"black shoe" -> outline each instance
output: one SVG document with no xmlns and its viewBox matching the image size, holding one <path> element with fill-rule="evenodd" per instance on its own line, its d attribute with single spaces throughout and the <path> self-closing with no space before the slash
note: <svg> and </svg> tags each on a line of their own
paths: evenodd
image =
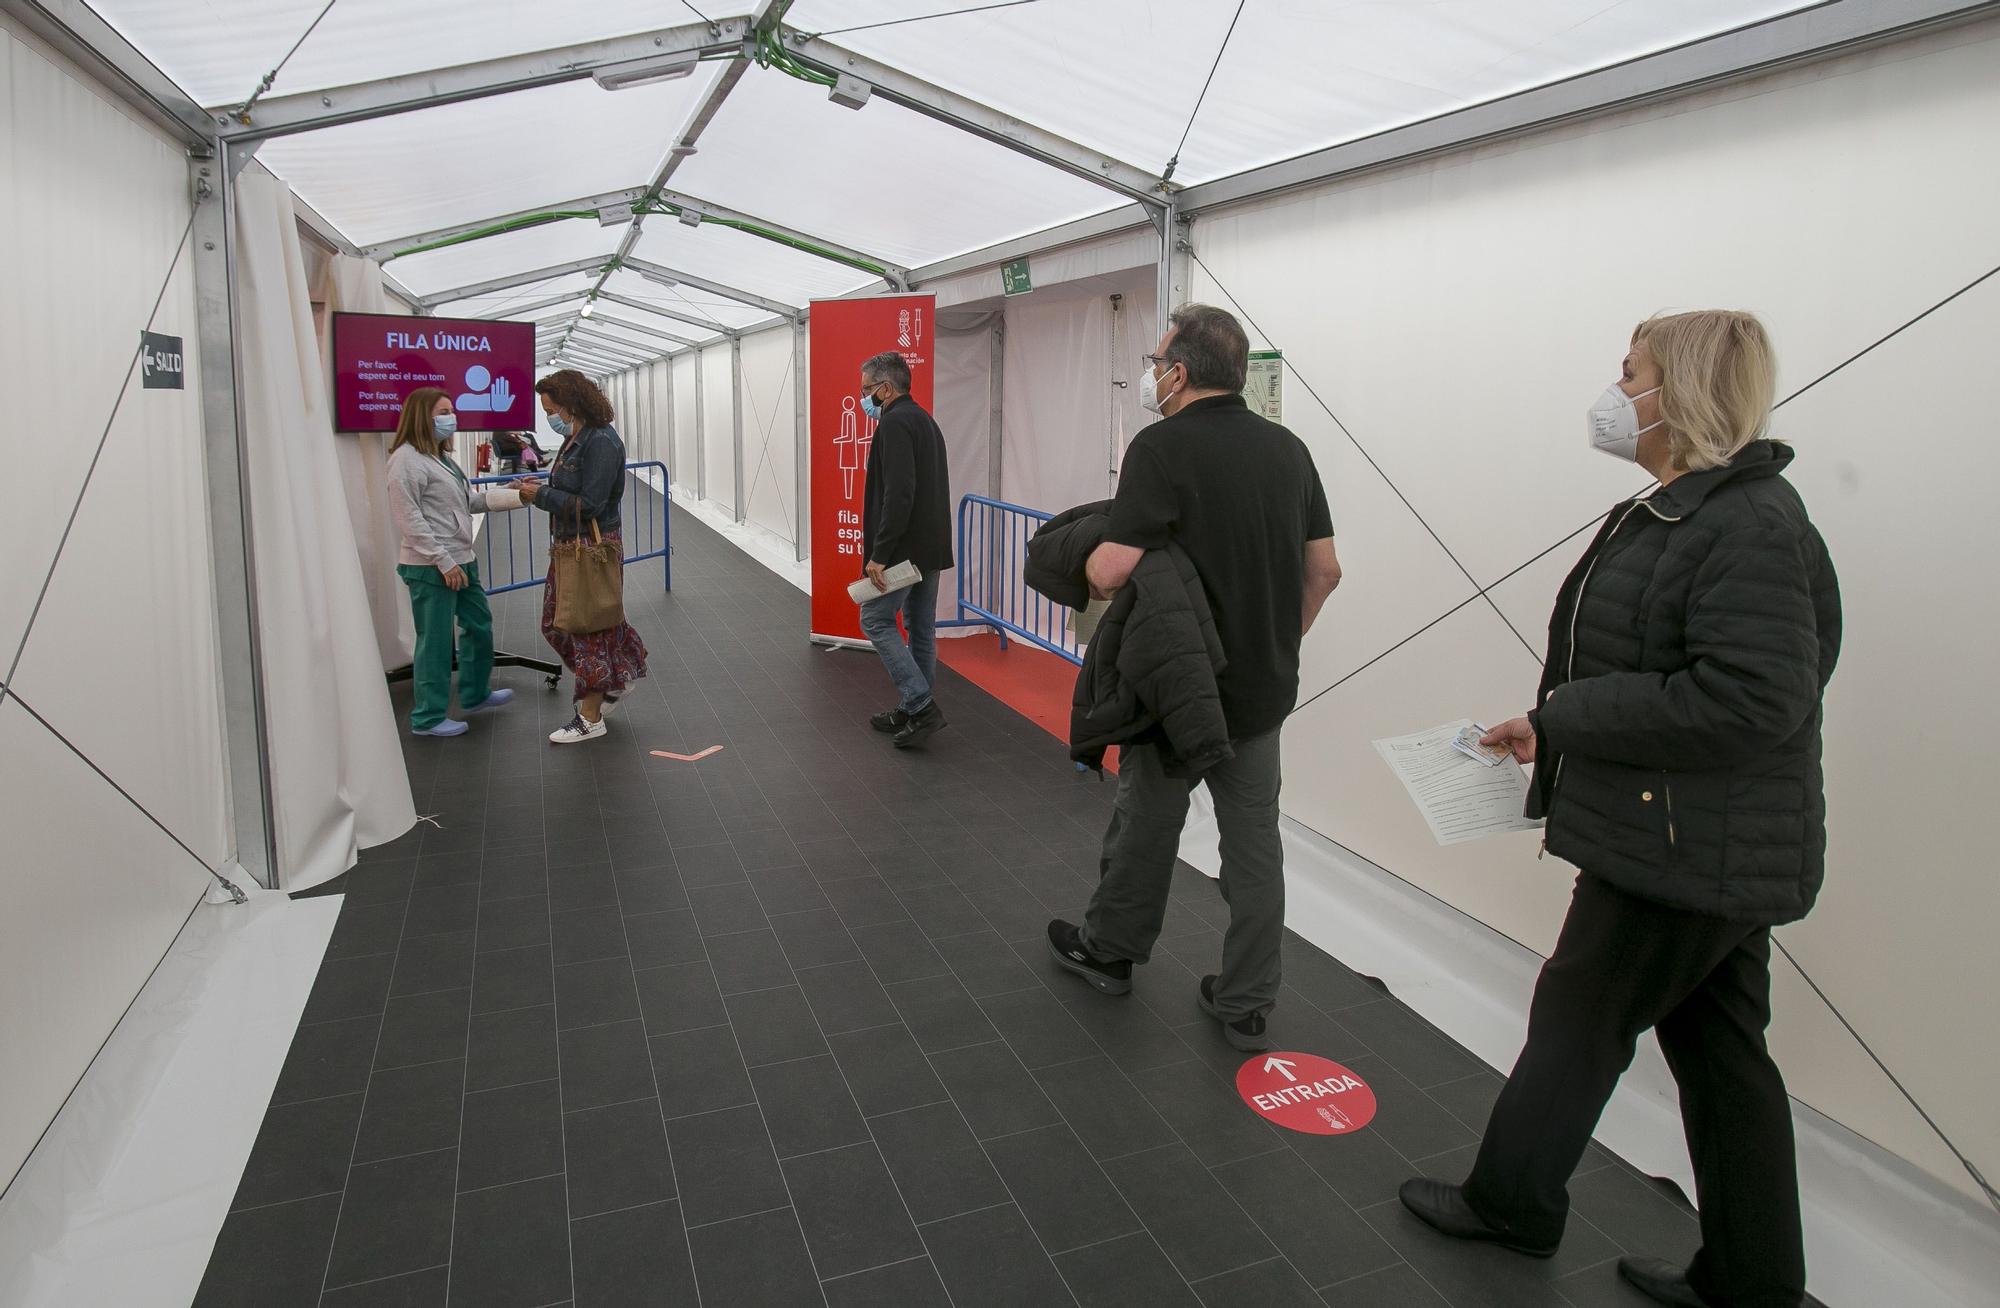
<svg viewBox="0 0 2000 1308">
<path fill-rule="evenodd" d="M 1083 946 L 1078 928 L 1065 920 L 1057 919 L 1049 923 L 1047 933 L 1050 951 L 1060 965 L 1082 977 L 1104 993 L 1112 995 L 1127 995 L 1132 989 L 1131 975 L 1132 965 L 1128 959 L 1105 962 L 1097 959 Z"/>
<path fill-rule="evenodd" d="M 947 725 L 940 706 L 935 701 L 915 714 L 909 715 L 907 721 L 892 737 L 892 744 L 899 749 L 907 749 L 919 745 Z"/>
<path fill-rule="evenodd" d="M 910 720 L 910 715 L 898 708 L 873 715 L 870 719 L 870 725 L 875 731 L 893 735 L 901 731 Z"/>
<path fill-rule="evenodd" d="M 1685 1269 L 1665 1260 L 1646 1257 L 1625 1257 L 1618 1260 L 1618 1274 L 1642 1293 L 1659 1303 L 1681 1308 L 1709 1308 L 1709 1301 L 1700 1296 L 1688 1282 Z"/>
<path fill-rule="evenodd" d="M 1538 1244 L 1493 1227 L 1472 1208 L 1465 1198 L 1462 1187 L 1433 1179 L 1420 1178 L 1406 1181 L 1399 1191 L 1400 1202 L 1420 1219 L 1443 1234 L 1454 1238 L 1495 1244 L 1516 1252 L 1539 1258 L 1549 1258 L 1557 1252 L 1558 1243 Z"/>
<path fill-rule="evenodd" d="M 1199 1003 L 1204 1012 L 1222 1023 L 1225 1037 L 1234 1048 L 1244 1052 L 1262 1052 L 1273 1048 L 1272 1043 L 1266 1035 L 1266 1020 L 1263 1013 L 1252 1013 L 1233 1022 L 1224 1019 L 1213 1000 L 1213 987 L 1217 977 L 1211 973 L 1200 980 Z"/>
</svg>

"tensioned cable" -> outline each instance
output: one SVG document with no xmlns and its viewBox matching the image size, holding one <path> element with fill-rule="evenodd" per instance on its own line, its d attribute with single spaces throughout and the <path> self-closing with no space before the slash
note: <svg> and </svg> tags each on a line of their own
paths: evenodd
<svg viewBox="0 0 2000 1308">
<path fill-rule="evenodd" d="M 175 935 L 112 1025 L 57 1109 L 51 1116 L 4 1187 L 0 1187 L 0 1202 L 4 1202 L 12 1187 L 26 1171 L 30 1162 L 54 1128 L 101 1055 L 170 955 L 182 932 L 202 906 L 199 900 L 183 920 Z"/>
<path fill-rule="evenodd" d="M 714 20 L 711 19 L 700 10 L 689 0 L 681 0 L 682 5 L 711 27 L 715 26 Z"/>
<path fill-rule="evenodd" d="M 1969 1174 L 1996 1212 L 2000 1212 L 2000 1192 L 1986 1180 L 1977 1167 L 1958 1147 L 1897 1077 L 1810 975 L 1775 935 L 1771 937 L 1772 944 L 1786 959 L 1877 1067 Z"/>
<path fill-rule="evenodd" d="M 144 348 L 144 335 L 134 348 L 117 395 L 105 421 L 100 437 L 60 536 L 53 556 L 39 588 L 4 678 L 0 683 L 0 703 L 10 693 L 30 636 L 48 594 L 52 581 L 77 520 L 85 497 L 98 466 Z M 181 259 L 187 248 L 194 223 L 192 212 L 143 326 L 142 333 L 152 328 Z"/>
<path fill-rule="evenodd" d="M 1172 156 L 1166 164 L 1162 174 L 1162 181 L 1171 181 L 1177 167 L 1180 153 L 1184 148 L 1217 70 L 1245 6 L 1248 0 L 1240 0 L 1227 30 L 1185 126 L 1183 133 Z"/>
<path fill-rule="evenodd" d="M 759 467 L 745 493 L 746 503 L 744 507 L 747 519 L 747 502 L 752 499 L 765 469 L 770 466 L 770 445 L 778 415 L 778 403 L 786 383 L 792 380 L 796 362 L 796 351 L 787 359 L 786 370 L 774 394 L 774 408 L 768 421 L 758 414 L 754 390 L 749 395 L 753 421 L 760 427 L 762 435 Z M 781 513 L 787 522 L 793 522 L 790 509 L 786 503 L 781 483 L 773 473 L 774 492 L 780 500 Z"/>
<path fill-rule="evenodd" d="M 1367 450 L 1319 395 L 1310 382 L 1291 360 L 1285 359 L 1285 364 L 1305 388 L 1314 401 L 1328 416 L 1468 581 L 1477 589 L 1479 585 L 1476 578 Z M 1190 251 L 1190 256 L 1222 293 L 1240 312 L 1254 330 L 1275 348 L 1280 347 L 1256 322 L 1242 305 L 1197 255 Z M 1540 660 L 1534 648 L 1484 590 L 1471 598 L 1484 598 L 1495 614 L 1530 654 Z"/>
<path fill-rule="evenodd" d="M 891 27 L 933 19 L 1009 8 L 1038 2 L 1036 0 L 1000 0 L 1002 2 L 912 16 L 846 28 L 815 32 L 810 34 L 815 38 L 832 36 Z"/>
<path fill-rule="evenodd" d="M 1904 1098 L 1971 1176 L 1989 1202 L 2000 1212 L 2000 1193 L 1988 1183 L 1975 1164 L 1962 1152 L 1895 1075 L 1784 945 L 1773 933 L 1771 942 Z M 1404 877 L 1335 838 L 1292 817 L 1294 823 L 1338 849 L 1366 862 L 1393 879 L 1462 916 L 1471 917 L 1464 910 L 1425 887 Z M 1483 926 L 1536 956 L 1546 958 L 1541 952 L 1483 921 Z"/>
<path fill-rule="evenodd" d="M 236 903 L 246 902 L 243 892 L 218 870 L 210 865 L 171 829 L 25 700 L 17 691 L 12 696 L 13 701 L 66 748 L 110 786 L 163 834 L 195 861 L 229 892 Z"/>
<path fill-rule="evenodd" d="M 261 97 L 270 90 L 279 74 L 334 6 L 337 0 L 327 0 L 326 4 L 293 45 L 272 69 L 262 79 L 257 87 L 235 114 L 238 119 L 247 123 L 249 113 Z"/>
<path fill-rule="evenodd" d="M 1585 524 L 1383 651 L 1347 673 L 1325 688 L 1298 704 L 1292 712 L 1298 712 L 1508 581 L 1599 524 L 1606 515 L 1602 513 Z M 2000 264 L 1925 309 L 1880 338 L 1774 403 L 1773 413 L 1931 315 L 2000 273 Z"/>
<path fill-rule="evenodd" d="M 1808 971 L 1773 933 L 1771 943 L 1872 1062 L 1964 1169 L 1996 1212 L 2000 1212 L 2000 1192 L 1986 1179 L 1977 1166 L 1957 1145 L 1868 1042 Z M 1601 514 L 1446 612 L 1298 705 L 1292 712 L 1299 711 L 1426 632 L 1487 593 L 1598 525 L 1606 515 Z M 1798 398 L 2000 273 L 1999 264 L 1897 326 L 1882 336 L 1780 399 L 1773 406 L 1773 412 Z M 1203 263 L 1203 269 L 1227 297 L 1229 292 Z M 1347 848 L 1323 833 L 1314 832 L 1339 847 Z M 1325 409 L 1325 403 L 1314 392 L 1313 397 Z M 1310 384 L 1301 376 L 1301 380 L 1311 394 Z"/>
</svg>

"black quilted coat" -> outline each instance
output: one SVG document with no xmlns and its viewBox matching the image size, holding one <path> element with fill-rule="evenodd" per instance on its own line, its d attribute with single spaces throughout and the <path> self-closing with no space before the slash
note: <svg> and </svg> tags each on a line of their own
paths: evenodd
<svg viewBox="0 0 2000 1308">
<path fill-rule="evenodd" d="M 1821 752 L 1821 697 L 1837 661 L 1841 634 L 1840 592 L 1831 559 L 1796 490 L 1780 475 L 1795 455 L 1782 443 L 1757 440 L 1724 468 L 1685 474 L 1652 495 L 1616 506 L 1558 594 L 1534 723 L 1538 734 L 1537 773 L 1529 814 L 1547 816 L 1547 850 L 1636 896 L 1699 913 L 1772 925 L 1807 914 L 1823 882 L 1826 837 Z"/>
<path fill-rule="evenodd" d="M 1128 583 L 1114 597 L 1087 648 L 1072 699 L 1071 758 L 1099 770 L 1109 746 L 1155 742 L 1166 747 L 1163 768 L 1168 775 L 1194 777 L 1233 755 L 1215 679 L 1226 663 L 1205 590 L 1190 558 L 1176 546 L 1146 551 Z M 1029 542 L 1024 576 L 1029 586 L 1069 607 L 1081 609 L 1089 599 L 1084 567 L 1108 528 L 1109 501 L 1073 508 L 1044 525 Z"/>
</svg>

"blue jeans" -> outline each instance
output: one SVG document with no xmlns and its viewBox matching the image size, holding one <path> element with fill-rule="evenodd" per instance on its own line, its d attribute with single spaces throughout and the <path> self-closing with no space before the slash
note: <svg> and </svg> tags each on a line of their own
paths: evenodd
<svg viewBox="0 0 2000 1308">
<path fill-rule="evenodd" d="M 936 610 L 940 578 L 933 573 L 912 587 L 864 603 L 860 608 L 860 625 L 879 655 L 899 693 L 901 710 L 912 715 L 930 706 L 936 675 Z M 901 613 L 908 636 L 907 647 L 896 626 L 896 616 Z"/>
</svg>

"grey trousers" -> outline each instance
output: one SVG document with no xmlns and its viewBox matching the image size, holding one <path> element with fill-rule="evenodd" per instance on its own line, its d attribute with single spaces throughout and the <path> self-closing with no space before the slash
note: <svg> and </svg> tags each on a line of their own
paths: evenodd
<svg viewBox="0 0 2000 1308">
<path fill-rule="evenodd" d="M 1273 1008 L 1280 983 L 1285 890 L 1282 848 L 1278 825 L 1281 778 L 1279 731 L 1235 742 L 1235 757 L 1202 777 L 1213 798 L 1220 832 L 1221 892 L 1231 912 L 1214 993 L 1217 1009 L 1228 1021 Z M 1143 745 L 1121 750 L 1119 788 L 1101 852 L 1101 877 L 1080 932 L 1084 945 L 1098 958 L 1145 964 L 1162 929 L 1179 842 L 1189 807 L 1192 783 L 1164 775 L 1160 748 Z"/>
</svg>

